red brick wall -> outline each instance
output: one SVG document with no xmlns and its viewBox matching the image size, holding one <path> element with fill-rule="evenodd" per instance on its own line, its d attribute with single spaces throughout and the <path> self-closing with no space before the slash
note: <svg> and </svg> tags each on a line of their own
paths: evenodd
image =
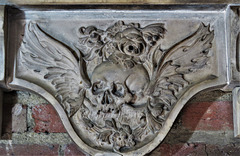
<svg viewBox="0 0 240 156">
<path fill-rule="evenodd" d="M 233 126 L 232 111 L 231 94 L 218 91 L 210 92 L 198 94 L 187 103 L 179 115 L 172 128 L 164 140 L 154 151 L 149 154 L 151 156 L 156 156 L 161 155 L 166 156 L 203 155 L 240 155 L 240 139 L 233 138 Z M 6 111 L 9 106 L 12 110 L 12 118 L 4 117 L 4 123 L 5 128 L 4 130 L 3 139 L 7 139 L 11 138 L 13 140 L 0 140 L 0 155 L 80 155 L 84 155 L 74 143 L 69 139 L 63 126 L 56 112 L 51 105 L 35 95 L 24 92 L 18 92 L 16 93 L 10 93 L 6 94 L 5 103 Z M 12 109 L 13 105 L 15 105 L 8 101 L 13 101 L 18 104 Z M 17 127 L 15 124 L 22 125 Z M 10 123 L 11 119 L 14 122 Z"/>
</svg>

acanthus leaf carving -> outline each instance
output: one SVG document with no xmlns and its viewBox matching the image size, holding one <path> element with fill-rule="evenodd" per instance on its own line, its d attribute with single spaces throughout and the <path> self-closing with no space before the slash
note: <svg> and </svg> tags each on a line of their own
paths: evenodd
<svg viewBox="0 0 240 156">
<path fill-rule="evenodd" d="M 162 49 L 161 43 L 166 33 L 166 29 L 163 23 L 157 23 L 148 25 L 142 28 L 140 24 L 136 23 L 125 24 L 122 20 L 104 30 L 99 29 L 94 26 L 82 27 L 78 29 L 79 42 L 75 45 L 79 50 L 81 54 L 78 58 L 72 49 L 48 35 L 36 24 L 29 22 L 25 38 L 20 50 L 20 55 L 23 65 L 37 74 L 42 75 L 44 80 L 51 82 L 51 85 L 55 87 L 54 95 L 65 110 L 75 129 L 79 135 L 89 146 L 96 147 L 101 149 L 123 153 L 127 151 L 144 146 L 160 131 L 165 122 L 168 115 L 178 100 L 184 93 L 188 89 L 197 82 L 192 82 L 185 78 L 187 74 L 198 72 L 208 66 L 214 32 L 210 30 L 210 26 L 205 26 L 202 22 L 197 30 L 193 34 L 166 50 Z M 84 140 L 85 135 L 89 138 Z"/>
<path fill-rule="evenodd" d="M 55 40 L 46 34 L 40 29 L 38 25 L 33 23 L 29 23 L 28 28 L 28 32 L 25 37 L 20 50 L 21 52 L 20 54 L 24 65 L 28 67 L 29 69 L 33 69 L 35 73 L 39 73 L 44 72 L 43 78 L 51 82 L 51 84 L 56 88 L 56 93 L 54 96 L 58 99 L 70 117 L 79 109 L 82 102 L 85 88 L 90 86 L 90 80 L 85 76 L 85 72 L 82 68 L 84 64 L 83 60 L 79 59 L 77 60 L 71 51 L 71 50 L 59 42 Z"/>
<path fill-rule="evenodd" d="M 183 94 L 186 89 L 190 86 L 191 82 L 187 81 L 184 77 L 185 74 L 197 72 L 199 68 L 200 70 L 206 66 L 211 55 L 209 55 L 209 50 L 212 45 L 212 41 L 214 37 L 214 32 L 209 30 L 209 26 L 207 27 L 202 23 L 199 27 L 197 31 L 189 37 L 181 42 L 180 42 L 165 52 L 156 64 L 157 64 L 155 69 L 153 69 L 152 80 L 151 80 L 147 90 L 148 94 L 151 98 L 150 106 L 152 106 L 153 110 L 161 110 L 158 108 L 161 107 L 162 109 L 163 117 L 159 111 L 158 112 L 158 116 L 155 115 L 155 117 L 159 117 L 161 120 L 165 118 L 165 111 L 167 112 L 171 110 L 172 105 L 174 105 L 181 94 Z"/>
</svg>

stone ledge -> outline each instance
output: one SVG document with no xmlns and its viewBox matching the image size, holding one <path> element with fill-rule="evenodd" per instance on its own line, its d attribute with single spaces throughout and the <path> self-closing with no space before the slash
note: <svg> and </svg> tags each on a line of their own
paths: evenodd
<svg viewBox="0 0 240 156">
<path fill-rule="evenodd" d="M 71 4 L 75 5 L 82 4 L 135 4 L 133 5 L 140 4 L 211 4 L 209 3 L 216 4 L 237 3 L 240 1 L 236 0 L 212 0 L 206 1 L 188 0 L 33 0 L 2 0 L 4 1 L 0 2 L 0 5 L 13 5 L 11 4 L 18 5 L 59 5 L 63 4 L 67 5 Z"/>
</svg>

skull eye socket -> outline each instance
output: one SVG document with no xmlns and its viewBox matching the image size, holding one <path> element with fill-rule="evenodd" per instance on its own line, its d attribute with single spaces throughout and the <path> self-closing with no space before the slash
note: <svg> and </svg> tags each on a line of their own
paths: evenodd
<svg viewBox="0 0 240 156">
<path fill-rule="evenodd" d="M 125 90 L 123 85 L 119 83 L 113 83 L 112 90 L 112 94 L 116 95 L 115 96 L 123 98 L 125 93 Z"/>
<path fill-rule="evenodd" d="M 96 95 L 100 93 L 103 92 L 103 85 L 101 81 L 97 81 L 99 82 L 95 82 L 92 87 L 92 92 L 95 96 Z"/>
</svg>

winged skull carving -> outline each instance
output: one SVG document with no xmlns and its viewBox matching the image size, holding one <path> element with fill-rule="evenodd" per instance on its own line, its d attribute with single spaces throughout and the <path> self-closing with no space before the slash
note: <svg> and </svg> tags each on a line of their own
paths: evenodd
<svg viewBox="0 0 240 156">
<path fill-rule="evenodd" d="M 184 93 L 188 89 L 197 82 L 186 79 L 187 74 L 198 72 L 205 69 L 208 65 L 211 54 L 212 41 L 214 37 L 214 32 L 210 30 L 210 26 L 205 26 L 202 22 L 194 33 L 168 49 L 162 49 L 161 44 L 167 31 L 163 23 L 158 23 L 152 24 L 142 27 L 137 23 L 126 24 L 122 21 L 119 21 L 105 30 L 100 30 L 93 26 L 83 27 L 79 28 L 78 34 L 79 40 L 75 46 L 79 51 L 74 51 L 66 45 L 53 38 L 42 30 L 38 24 L 30 22 L 27 26 L 25 35 L 20 50 L 20 56 L 23 64 L 27 69 L 31 70 L 45 81 L 50 82 L 45 88 L 51 87 L 55 88 L 53 94 L 62 106 L 68 115 L 75 129 L 79 135 L 89 146 L 101 148 L 101 149 L 123 153 L 143 146 L 156 136 L 160 130 L 169 114 L 178 100 Z M 79 52 L 81 55 L 75 55 Z"/>
</svg>

